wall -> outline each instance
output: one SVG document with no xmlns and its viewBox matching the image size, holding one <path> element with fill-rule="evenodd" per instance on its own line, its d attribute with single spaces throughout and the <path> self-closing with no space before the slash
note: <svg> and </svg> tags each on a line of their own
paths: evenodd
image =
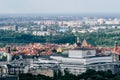
<svg viewBox="0 0 120 80">
<path fill-rule="evenodd" d="M 75 58 L 80 58 L 91 57 L 96 55 L 96 51 L 94 50 L 69 50 L 69 55 L 67 56 Z"/>
</svg>

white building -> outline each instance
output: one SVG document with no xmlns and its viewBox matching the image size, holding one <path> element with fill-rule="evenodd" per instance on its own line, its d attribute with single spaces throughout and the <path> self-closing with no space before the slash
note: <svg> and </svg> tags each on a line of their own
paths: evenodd
<svg viewBox="0 0 120 80">
<path fill-rule="evenodd" d="M 60 65 L 61 69 L 61 71 L 65 72 L 63 71 L 66 69 L 67 69 L 72 73 L 76 75 L 80 74 L 84 72 L 88 69 L 101 70 L 113 70 L 113 67 L 109 67 L 109 65 L 108 66 L 107 68 L 106 66 L 107 62 L 108 64 L 112 65 L 110 64 L 114 61 L 113 60 L 112 56 L 108 56 L 100 57 L 96 56 L 96 51 L 92 49 L 80 48 L 76 48 L 78 49 L 69 50 L 68 57 L 57 56 L 53 56 L 49 57 L 61 63 Z M 99 69 L 99 67 L 101 67 L 102 65 L 102 68 Z"/>
<path fill-rule="evenodd" d="M 60 22 L 59 21 L 59 25 L 69 26 L 74 27 L 80 27 L 82 23 L 81 21 L 63 21 L 62 23 Z"/>
<path fill-rule="evenodd" d="M 46 36 L 51 34 L 47 31 L 33 31 L 33 35 L 40 36 Z"/>
<path fill-rule="evenodd" d="M 95 50 L 80 48 L 81 49 L 77 48 L 79 49 L 69 50 L 69 52 L 68 57 L 55 56 L 51 56 L 51 58 L 61 62 L 63 63 L 67 63 L 80 64 L 87 65 L 88 64 L 101 63 L 108 62 L 112 62 L 112 56 L 98 57 L 96 55 L 96 51 Z"/>
</svg>

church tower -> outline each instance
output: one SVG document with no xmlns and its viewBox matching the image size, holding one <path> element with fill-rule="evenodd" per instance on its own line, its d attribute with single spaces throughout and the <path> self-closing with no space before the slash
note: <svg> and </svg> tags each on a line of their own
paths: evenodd
<svg viewBox="0 0 120 80">
<path fill-rule="evenodd" d="M 77 39 L 77 43 L 80 43 L 80 40 L 78 36 Z"/>
<path fill-rule="evenodd" d="M 11 56 L 10 52 L 11 54 L 11 46 L 7 45 L 6 47 L 7 59 L 8 62 L 11 61 L 12 56 Z"/>
<path fill-rule="evenodd" d="M 82 48 L 87 47 L 89 46 L 86 40 L 87 39 L 84 39 L 81 45 L 81 47 L 84 47 Z"/>
<path fill-rule="evenodd" d="M 113 58 L 113 61 L 119 61 L 119 55 L 118 48 L 118 44 L 115 40 L 115 42 L 113 50 L 113 56 L 112 54 Z"/>
<path fill-rule="evenodd" d="M 77 48 L 81 47 L 81 45 L 79 37 L 78 36 L 75 44 L 76 49 Z"/>
</svg>

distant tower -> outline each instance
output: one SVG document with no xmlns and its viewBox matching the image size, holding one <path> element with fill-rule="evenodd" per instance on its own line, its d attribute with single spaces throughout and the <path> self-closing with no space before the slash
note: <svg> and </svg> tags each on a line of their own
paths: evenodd
<svg viewBox="0 0 120 80">
<path fill-rule="evenodd" d="M 7 59 L 8 62 L 11 61 L 11 53 L 10 55 L 11 51 L 11 47 L 7 45 L 6 47 Z"/>
<path fill-rule="evenodd" d="M 81 47 L 81 45 L 79 37 L 77 37 L 77 42 L 76 40 L 75 47 L 79 48 L 77 47 Z"/>
<path fill-rule="evenodd" d="M 115 41 L 114 48 L 117 48 L 118 44 L 117 41 Z"/>
<path fill-rule="evenodd" d="M 8 44 L 6 47 L 6 51 L 7 53 L 11 53 L 11 48 Z"/>
<path fill-rule="evenodd" d="M 114 46 L 114 52 L 116 53 L 118 48 L 118 44 L 116 40 Z"/>
<path fill-rule="evenodd" d="M 80 40 L 78 36 L 77 39 L 77 43 L 80 43 Z"/>
<path fill-rule="evenodd" d="M 15 31 L 18 31 L 18 27 L 19 26 L 15 25 Z"/>
<path fill-rule="evenodd" d="M 114 47 L 113 60 L 114 61 L 119 61 L 119 53 L 117 52 L 118 48 L 118 44 L 116 40 L 114 46 Z"/>
</svg>

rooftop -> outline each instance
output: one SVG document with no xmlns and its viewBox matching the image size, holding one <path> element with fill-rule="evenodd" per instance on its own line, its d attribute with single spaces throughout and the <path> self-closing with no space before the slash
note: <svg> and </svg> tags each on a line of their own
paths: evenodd
<svg viewBox="0 0 120 80">
<path fill-rule="evenodd" d="M 85 48 L 76 48 L 74 49 L 71 50 L 93 50 L 95 49 Z"/>
</svg>

